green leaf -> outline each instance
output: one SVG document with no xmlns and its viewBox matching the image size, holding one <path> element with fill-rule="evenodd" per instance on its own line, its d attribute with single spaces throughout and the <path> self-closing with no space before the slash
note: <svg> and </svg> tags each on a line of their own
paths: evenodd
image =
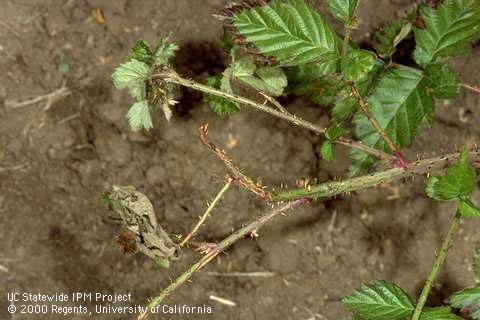
<svg viewBox="0 0 480 320">
<path fill-rule="evenodd" d="M 327 106 L 334 102 L 335 99 L 340 90 L 345 86 L 344 82 L 334 75 L 336 69 L 328 69 L 325 65 L 316 63 L 310 63 L 298 66 L 286 68 L 284 69 L 287 75 L 289 86 L 289 91 L 297 95 L 306 96 L 311 100 L 320 106 Z"/>
<path fill-rule="evenodd" d="M 355 110 L 358 105 L 358 103 L 356 99 L 352 97 L 345 97 L 337 102 L 333 108 L 332 111 L 332 118 L 334 122 L 338 123 L 343 121 L 347 119 Z"/>
<path fill-rule="evenodd" d="M 220 44 L 225 53 L 230 54 L 235 46 L 232 35 L 225 26 L 224 28 L 223 26 L 223 33 Z"/>
<path fill-rule="evenodd" d="M 242 57 L 234 62 L 233 67 L 233 76 L 239 78 L 248 76 L 252 76 L 256 69 L 255 59 L 251 56 L 247 55 Z"/>
<path fill-rule="evenodd" d="M 157 46 L 153 55 L 153 60 L 155 65 L 167 65 L 170 63 L 170 59 L 174 56 L 176 52 L 179 48 L 176 44 L 170 43 L 169 44 L 168 39 L 161 39 L 157 45 Z"/>
<path fill-rule="evenodd" d="M 239 34 L 255 45 L 262 55 L 275 57 L 282 66 L 293 66 L 316 61 L 335 66 L 338 58 L 338 52 L 337 37 L 331 28 L 322 16 L 303 0 L 293 0 L 286 2 L 279 0 L 272 0 L 268 4 L 245 9 L 233 15 L 233 23 Z"/>
<path fill-rule="evenodd" d="M 430 122 L 434 112 L 434 104 L 433 97 L 426 91 L 426 83 L 423 73 L 419 70 L 403 66 L 397 66 L 387 70 L 379 79 L 371 94 L 367 99 L 370 113 L 375 117 L 379 124 L 397 147 L 402 148 L 411 144 L 415 136 L 425 124 Z M 355 134 L 364 144 L 386 152 L 392 152 L 380 135 L 362 112 L 358 112 L 355 118 Z M 353 150 L 351 154 L 354 161 L 350 169 L 351 174 L 355 175 L 367 169 L 373 162 L 372 157 L 360 151 Z"/>
<path fill-rule="evenodd" d="M 321 147 L 321 157 L 327 161 L 333 161 L 335 158 L 334 147 L 332 142 L 331 141 L 327 141 L 323 143 Z"/>
<path fill-rule="evenodd" d="M 373 54 L 366 50 L 356 49 L 348 52 L 346 56 L 342 59 L 341 64 L 341 70 L 343 75 L 346 80 L 355 82 L 365 80 L 370 72 L 374 67 L 376 58 Z"/>
<path fill-rule="evenodd" d="M 450 307 L 437 307 L 433 308 L 425 307 L 422 312 L 420 316 L 420 320 L 462 320 L 462 318 L 452 313 Z"/>
<path fill-rule="evenodd" d="M 403 320 L 413 312 L 414 307 L 410 298 L 401 288 L 394 284 L 384 281 L 377 281 L 373 284 L 369 285 L 362 285 L 360 289 L 345 297 L 342 301 L 350 310 L 360 316 L 370 320 Z"/>
<path fill-rule="evenodd" d="M 287 87 L 288 83 L 287 77 L 281 68 L 271 67 L 267 67 L 260 68 L 256 71 L 256 75 L 263 81 L 265 88 L 263 91 L 273 96 L 279 96 L 283 94 L 285 88 Z"/>
<path fill-rule="evenodd" d="M 275 67 L 264 67 L 257 69 L 254 58 L 251 56 L 245 56 L 234 62 L 232 68 L 232 76 L 244 83 L 258 90 L 273 96 L 281 96 L 288 83 L 286 75 L 281 68 Z"/>
<path fill-rule="evenodd" d="M 419 9 L 426 27 L 425 31 L 417 28 L 414 29 L 416 44 L 416 48 L 414 52 L 414 59 L 419 65 L 424 66 L 440 58 L 457 56 L 469 51 L 471 43 L 480 37 L 480 2 L 477 0 L 446 0 L 436 10 L 427 6 L 423 6 Z"/>
<path fill-rule="evenodd" d="M 143 100 L 137 102 L 133 104 L 127 114 L 127 117 L 129 121 L 130 126 L 134 131 L 139 130 L 143 128 L 147 130 L 153 128 L 152 120 L 149 109 L 148 100 Z"/>
<path fill-rule="evenodd" d="M 425 68 L 425 76 L 427 80 L 427 84 L 429 88 L 433 89 L 433 97 L 440 99 L 454 99 L 458 97 L 459 93 L 459 81 L 456 74 L 450 69 L 447 65 L 438 63 L 430 64 Z"/>
<path fill-rule="evenodd" d="M 135 98 L 139 100 L 143 100 L 146 95 L 146 81 L 150 75 L 151 69 L 146 63 L 133 59 L 116 68 L 112 76 L 114 84 L 117 89 L 121 89 L 128 88 L 131 95 Z"/>
<path fill-rule="evenodd" d="M 329 140 L 325 142 L 324 142 L 321 147 L 321 152 L 322 158 L 328 161 L 333 161 L 335 158 L 334 147 L 333 143 L 340 137 L 347 132 L 346 131 L 346 130 L 337 124 L 334 124 L 327 129 L 325 133 L 325 137 Z"/>
<path fill-rule="evenodd" d="M 326 130 L 325 135 L 327 139 L 331 141 L 335 141 L 336 140 L 347 132 L 348 131 L 338 125 L 332 125 Z"/>
<path fill-rule="evenodd" d="M 462 291 L 453 294 L 449 299 L 449 303 L 455 308 L 459 308 L 464 310 L 468 312 L 472 318 L 477 320 L 480 319 L 480 286 L 478 285 L 474 287 L 466 289 Z"/>
<path fill-rule="evenodd" d="M 356 9 L 358 5 L 358 0 L 326 0 L 327 5 L 336 18 L 343 22 L 343 23 L 348 24 L 354 17 Z"/>
<path fill-rule="evenodd" d="M 431 198 L 442 201 L 447 201 L 467 199 L 472 195 L 476 185 L 476 172 L 470 165 L 468 157 L 468 151 L 463 151 L 460 155 L 458 163 L 448 168 L 444 176 L 433 176 L 428 180 L 426 190 L 427 195 Z"/>
<path fill-rule="evenodd" d="M 467 218 L 480 218 L 480 208 L 476 207 L 469 199 L 464 199 L 459 202 L 459 206 L 458 209 L 462 216 L 462 217 Z"/>
<path fill-rule="evenodd" d="M 231 114 L 239 111 L 240 109 L 239 104 L 217 96 L 209 94 L 204 94 L 204 98 L 214 112 L 222 116 Z M 222 76 L 218 75 L 217 76 L 211 77 L 207 79 L 206 84 L 216 89 L 220 89 Z"/>
<path fill-rule="evenodd" d="M 399 43 L 404 39 L 410 34 L 412 28 L 412 24 L 405 20 L 397 20 L 378 31 L 374 34 L 373 41 L 373 45 L 378 54 L 382 57 L 388 57 L 393 55 Z"/>
<path fill-rule="evenodd" d="M 133 59 L 143 62 L 150 66 L 153 64 L 153 54 L 150 49 L 148 45 L 142 40 L 139 40 L 131 51 L 130 58 Z"/>
</svg>

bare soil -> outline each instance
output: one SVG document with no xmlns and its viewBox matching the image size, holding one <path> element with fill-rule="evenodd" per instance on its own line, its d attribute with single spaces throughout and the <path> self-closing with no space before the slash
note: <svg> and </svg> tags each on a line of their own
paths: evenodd
<svg viewBox="0 0 480 320">
<path fill-rule="evenodd" d="M 226 61 L 218 45 L 222 27 L 211 17 L 225 5 L 223 0 L 43 0 L 1 0 L 0 16 L 0 319 L 134 319 L 136 315 L 56 315 L 8 314 L 7 292 L 56 293 L 71 294 L 75 292 L 132 293 L 133 301 L 126 305 L 143 304 L 168 284 L 199 256 L 192 250 L 186 250 L 182 259 L 167 270 L 160 269 L 144 256 L 125 254 L 113 240 L 119 228 L 107 219 L 107 207 L 100 201 L 101 194 L 113 184 L 134 185 L 152 199 L 159 219 L 169 233 L 185 234 L 222 185 L 224 168 L 199 142 L 196 128 L 209 122 L 212 139 L 224 146 L 239 165 L 268 186 L 293 185 L 298 178 L 325 180 L 344 176 L 349 152 L 340 148 L 338 162 L 330 165 L 319 158 L 320 137 L 263 114 L 247 109 L 230 118 L 221 118 L 212 113 L 199 94 L 185 90 L 173 121 L 168 124 L 159 113 L 155 117 L 155 131 L 145 135 L 131 133 L 124 117 L 132 100 L 125 93 L 113 90 L 110 76 L 115 66 L 126 58 L 129 50 L 140 37 L 151 43 L 173 31 L 171 38 L 182 47 L 174 63 L 182 74 L 201 80 L 222 70 Z M 424 177 L 403 181 L 323 202 L 316 202 L 279 219 L 261 231 L 259 238 L 242 240 L 208 267 L 204 271 L 229 272 L 271 271 L 276 275 L 267 278 L 239 277 L 221 277 L 200 273 L 166 300 L 169 305 L 211 306 L 212 315 L 170 315 L 156 319 L 346 319 L 349 315 L 339 300 L 363 282 L 379 279 L 393 280 L 415 297 L 419 293 L 454 210 L 451 204 L 440 204 L 426 198 L 423 191 Z M 464 91 L 459 99 L 448 104 L 438 103 L 435 127 L 425 130 L 407 153 L 411 159 L 453 151 L 468 142 L 478 142 L 480 123 L 479 95 Z M 463 225 L 436 285 L 430 305 L 437 305 L 453 291 L 471 283 L 471 254 L 480 244 L 479 221 L 470 221 Z M 197 241 L 218 241 L 265 210 L 265 204 L 237 188 L 228 192 L 220 207 L 197 237 Z M 355 34 L 356 40 L 368 43 L 370 32 L 398 16 L 411 2 L 406 0 L 385 1 L 363 0 L 360 12 L 361 27 Z M 480 47 L 476 46 L 471 55 L 455 60 L 452 65 L 465 83 L 480 83 Z M 289 109 L 320 125 L 328 123 L 328 112 L 298 98 L 289 104 Z M 26 100 L 58 90 L 64 82 L 72 93 L 48 105 L 47 100 L 15 109 L 9 108 L 11 102 Z M 212 295 L 235 301 L 236 306 L 228 306 L 210 299 Z M 98 8 L 104 12 L 105 23 L 99 23 L 91 13 Z M 67 74 L 60 72 L 66 65 L 70 66 Z"/>
</svg>

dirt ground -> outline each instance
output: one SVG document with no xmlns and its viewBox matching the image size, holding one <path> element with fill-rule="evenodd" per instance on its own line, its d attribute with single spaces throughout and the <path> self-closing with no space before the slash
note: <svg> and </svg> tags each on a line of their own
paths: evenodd
<svg viewBox="0 0 480 320">
<path fill-rule="evenodd" d="M 171 32 L 171 38 L 182 47 L 174 63 L 182 74 L 200 79 L 223 70 L 225 59 L 219 48 L 220 26 L 211 16 L 224 6 L 224 0 L 0 0 L 0 319 L 135 319 L 135 314 L 52 315 L 8 314 L 7 293 L 132 293 L 133 300 L 125 305 L 143 304 L 157 293 L 199 256 L 192 250 L 186 250 L 182 259 L 167 270 L 160 269 L 144 256 L 125 254 L 113 241 L 119 228 L 107 219 L 107 207 L 100 201 L 101 194 L 113 184 L 133 185 L 152 198 L 159 220 L 170 233 L 185 234 L 221 186 L 224 168 L 199 142 L 197 128 L 208 121 L 212 140 L 229 147 L 228 152 L 247 172 L 269 186 L 292 185 L 301 177 L 316 178 L 320 181 L 344 175 L 347 164 L 347 150 L 339 149 L 338 163 L 328 164 L 318 157 L 321 138 L 255 111 L 246 110 L 228 119 L 214 115 L 198 94 L 185 91 L 172 123 L 167 123 L 159 113 L 155 117 L 155 130 L 144 136 L 130 132 L 125 116 L 131 101 L 127 94 L 113 90 L 110 76 L 114 67 L 127 56 L 129 49 L 140 37 L 151 43 Z M 453 206 L 428 200 L 423 193 L 424 177 L 404 181 L 324 202 L 317 202 L 282 217 L 261 231 L 258 240 L 242 240 L 204 270 L 219 272 L 273 271 L 273 277 L 219 277 L 203 272 L 177 291 L 165 302 L 170 305 L 210 306 L 214 312 L 209 315 L 162 315 L 152 319 L 348 319 L 348 313 L 339 300 L 362 283 L 377 279 L 393 280 L 414 296 L 418 295 L 454 210 Z M 459 99 L 448 104 L 437 103 L 436 125 L 422 134 L 407 154 L 411 159 L 453 151 L 467 142 L 479 142 L 480 122 L 479 95 L 463 91 Z M 453 291 L 472 283 L 471 258 L 474 248 L 480 247 L 479 221 L 463 223 L 429 305 L 437 305 Z M 218 241 L 262 212 L 266 205 L 241 189 L 228 191 L 223 203 L 197 237 L 198 241 Z M 354 35 L 357 40 L 368 41 L 370 32 L 396 17 L 411 1 L 403 0 L 387 1 L 363 0 L 360 11 L 361 27 Z M 480 48 L 478 44 L 471 55 L 456 60 L 452 64 L 464 82 L 480 84 Z M 328 124 L 327 111 L 300 100 L 294 100 L 287 108 L 319 124 Z M 46 100 L 18 108 L 11 108 L 12 104 L 47 94 L 61 88 L 64 83 L 72 94 L 51 103 Z M 91 14 L 94 9 L 103 10 L 105 23 L 99 24 Z M 210 295 L 234 301 L 237 306 L 230 306 L 211 300 Z M 97 303 L 85 302 L 90 309 Z"/>
</svg>

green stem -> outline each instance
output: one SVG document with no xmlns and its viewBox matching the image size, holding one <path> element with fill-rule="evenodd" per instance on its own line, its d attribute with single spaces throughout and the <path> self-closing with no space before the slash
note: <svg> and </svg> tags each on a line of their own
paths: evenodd
<svg viewBox="0 0 480 320">
<path fill-rule="evenodd" d="M 168 82 L 173 83 L 199 91 L 208 94 L 213 95 L 248 106 L 260 111 L 265 112 L 276 117 L 280 118 L 300 127 L 304 128 L 324 136 L 326 129 L 315 125 L 293 114 L 286 112 L 282 112 L 252 100 L 232 93 L 228 93 L 200 83 L 187 79 L 181 77 L 171 69 L 167 71 L 162 73 L 156 74 L 151 77 L 152 80 L 159 79 Z M 396 158 L 387 153 L 370 147 L 359 142 L 344 138 L 335 141 L 340 144 L 360 150 L 381 159 L 389 161 L 393 161 Z"/>
<path fill-rule="evenodd" d="M 347 53 L 350 39 L 351 33 L 351 28 L 347 27 L 345 29 L 345 33 L 343 41 L 342 52 L 342 57 L 344 57 Z"/>
<path fill-rule="evenodd" d="M 363 98 L 358 91 L 355 84 L 351 84 L 352 95 L 356 98 L 359 104 L 362 111 L 369 121 L 374 128 L 379 134 L 388 146 L 396 156 L 397 160 L 394 164 L 399 164 L 401 168 L 406 168 L 408 162 L 401 152 L 400 150 L 390 138 L 375 117 L 370 113 L 368 103 Z"/>
<path fill-rule="evenodd" d="M 164 78 L 165 81 L 178 84 L 179 85 L 187 87 L 209 94 L 221 97 L 228 100 L 252 107 L 258 110 L 288 121 L 300 127 L 302 127 L 322 135 L 325 133 L 325 129 L 317 126 L 307 121 L 302 119 L 297 116 L 282 112 L 252 100 L 235 94 L 231 94 L 191 80 L 183 78 L 177 75 L 169 74 L 170 77 Z"/>
<path fill-rule="evenodd" d="M 309 202 L 307 199 L 300 199 L 283 204 L 273 209 L 242 228 L 233 233 L 216 245 L 214 249 L 209 252 L 176 279 L 156 297 L 149 302 L 144 312 L 139 315 L 138 319 L 142 320 L 147 318 L 151 310 L 162 303 L 162 301 L 181 285 L 191 278 L 195 272 L 196 272 L 211 261 L 218 255 L 234 243 L 252 232 L 256 232 L 275 217 L 282 215 L 286 212 Z"/>
<path fill-rule="evenodd" d="M 440 270 L 440 269 L 446 258 L 449 247 L 454 235 L 458 228 L 461 218 L 461 214 L 458 210 L 450 224 L 447 234 L 443 242 L 440 250 L 436 258 L 431 271 L 427 279 L 424 287 L 422 291 L 415 309 L 411 320 L 418 320 L 420 317 L 422 311 L 434 282 Z"/>
<path fill-rule="evenodd" d="M 398 167 L 375 173 L 340 181 L 332 181 L 310 186 L 272 193 L 272 202 L 285 201 L 302 198 L 310 198 L 314 199 L 321 198 L 326 198 L 350 192 L 380 185 L 389 182 L 416 175 L 427 174 L 433 171 L 443 169 L 450 165 L 454 164 L 458 160 L 459 153 L 455 153 L 439 157 L 416 161 L 408 164 L 406 169 Z M 480 152 L 478 151 L 471 151 L 469 155 L 470 162 L 476 167 L 480 167 Z"/>
</svg>

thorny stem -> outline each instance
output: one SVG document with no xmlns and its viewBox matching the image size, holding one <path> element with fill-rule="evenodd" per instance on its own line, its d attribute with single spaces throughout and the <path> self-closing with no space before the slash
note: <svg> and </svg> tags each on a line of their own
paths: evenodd
<svg viewBox="0 0 480 320">
<path fill-rule="evenodd" d="M 350 27 L 346 27 L 345 29 L 345 33 L 343 41 L 342 52 L 342 57 L 344 57 L 347 53 L 350 39 L 351 33 L 351 29 Z"/>
<path fill-rule="evenodd" d="M 401 167 L 406 168 L 408 163 L 404 156 L 403 156 L 401 152 L 386 133 L 385 131 L 380 125 L 375 117 L 369 112 L 368 104 L 363 98 L 358 91 L 353 83 L 351 86 L 352 93 L 359 103 L 361 109 L 364 114 L 375 129 L 379 134 L 395 155 L 397 158 L 395 162 L 397 164 Z"/>
<path fill-rule="evenodd" d="M 457 210 L 456 214 L 451 222 L 446 236 L 443 242 L 439 252 L 435 260 L 432 268 L 420 295 L 419 299 L 413 314 L 411 320 L 418 320 L 420 317 L 422 311 L 434 282 L 438 274 L 440 269 L 446 258 L 449 247 L 455 233 L 459 225 L 461 218 L 461 213 Z"/>
<path fill-rule="evenodd" d="M 157 79 L 187 87 L 209 94 L 213 95 L 251 107 L 287 121 L 298 126 L 309 130 L 321 135 L 325 135 L 325 128 L 317 126 L 295 115 L 289 113 L 285 113 L 269 107 L 263 104 L 235 94 L 228 93 L 194 81 L 180 77 L 177 73 L 172 70 L 168 70 L 164 72 L 152 75 L 151 79 L 153 80 Z M 392 161 L 396 158 L 382 151 L 370 147 L 359 142 L 348 139 L 342 139 L 341 141 L 337 141 L 337 143 L 360 150 L 383 160 Z"/>
<path fill-rule="evenodd" d="M 252 178 L 243 173 L 241 169 L 235 165 L 232 161 L 226 154 L 223 150 L 219 149 L 216 145 L 209 141 L 208 136 L 208 123 L 199 128 L 201 142 L 210 149 L 224 164 L 230 172 L 229 173 L 233 179 L 233 180 L 246 189 L 265 200 L 267 203 L 271 204 L 271 196 L 270 192 L 266 191 L 266 187 L 264 187 L 260 184 L 254 182 Z"/>
<path fill-rule="evenodd" d="M 193 236 L 198 230 L 208 217 L 213 209 L 218 203 L 231 186 L 233 179 L 229 178 L 227 182 L 219 192 L 211 203 L 209 204 L 207 209 L 201 217 L 190 233 L 181 241 L 180 246 L 183 247 Z"/>
<path fill-rule="evenodd" d="M 393 181 L 417 175 L 427 174 L 433 171 L 443 169 L 455 163 L 459 157 L 459 153 L 455 153 L 439 157 L 422 160 L 410 163 L 406 169 L 396 167 L 388 170 L 362 176 L 340 181 L 332 181 L 310 186 L 278 192 L 272 193 L 272 201 L 276 202 L 281 201 L 287 201 L 302 198 L 312 198 L 310 199 L 326 198 L 376 186 Z M 476 167 L 480 167 L 480 151 L 476 150 L 469 153 L 470 162 Z"/>
<path fill-rule="evenodd" d="M 194 273 L 198 271 L 235 242 L 243 238 L 248 234 L 254 233 L 257 231 L 274 218 L 285 213 L 287 211 L 308 203 L 309 199 L 300 199 L 291 201 L 273 209 L 242 228 L 233 233 L 217 244 L 215 248 L 209 252 L 176 279 L 156 297 L 151 300 L 143 313 L 139 315 L 138 320 L 143 320 L 147 318 L 151 310 L 157 306 L 177 288 L 192 277 Z"/>
<path fill-rule="evenodd" d="M 470 90 L 479 94 L 480 94 L 480 86 L 476 85 L 471 85 L 463 83 L 460 83 L 460 86 Z"/>
<path fill-rule="evenodd" d="M 286 109 L 286 108 L 281 105 L 277 100 L 270 96 L 262 92 L 260 92 L 258 93 L 262 96 L 273 105 L 280 111 L 284 113 L 289 113 Z"/>
</svg>

